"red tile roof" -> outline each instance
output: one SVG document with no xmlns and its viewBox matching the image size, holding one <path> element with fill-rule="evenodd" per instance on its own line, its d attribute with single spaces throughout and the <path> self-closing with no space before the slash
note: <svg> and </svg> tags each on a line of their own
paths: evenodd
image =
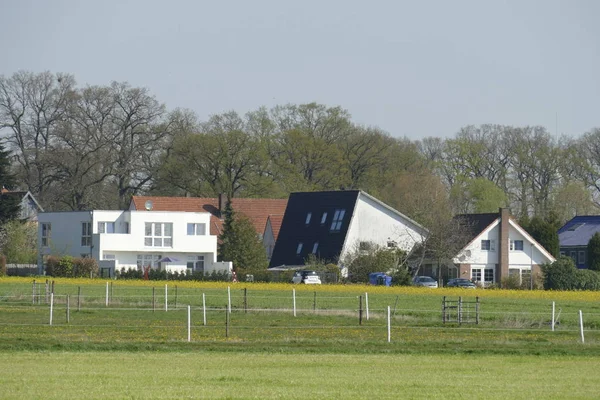
<svg viewBox="0 0 600 400">
<path fill-rule="evenodd" d="M 212 214 L 210 232 L 211 235 L 217 235 L 221 234 L 223 221 L 219 216 L 219 198 L 173 197 L 151 196 L 133 196 L 130 207 L 130 209 L 139 210 L 145 210 L 145 204 L 148 200 L 152 201 L 152 210 L 159 211 L 208 212 Z M 233 210 L 248 217 L 253 224 L 258 234 L 263 234 L 268 216 L 274 214 L 282 216 L 287 205 L 287 199 L 263 199 L 241 198 L 232 198 L 232 205 Z"/>
<path fill-rule="evenodd" d="M 271 227 L 275 241 L 276 241 L 280 230 L 283 218 L 283 214 L 279 214 L 275 215 L 269 215 L 268 220 L 270 221 Z"/>
</svg>

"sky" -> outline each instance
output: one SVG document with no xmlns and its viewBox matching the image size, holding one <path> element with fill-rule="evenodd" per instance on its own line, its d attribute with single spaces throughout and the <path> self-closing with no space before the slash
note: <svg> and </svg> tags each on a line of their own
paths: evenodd
<svg viewBox="0 0 600 400">
<path fill-rule="evenodd" d="M 552 134 L 577 136 L 600 125 L 600 6 L 598 0 L 482 1 L 322 0 L 318 1 L 254 0 L 242 1 L 158 0 L 0 0 L 0 75 L 9 76 L 19 70 L 73 73 L 79 85 L 107 85 L 114 81 L 128 81 L 132 86 L 145 87 L 170 109 L 189 108 L 203 121 L 212 115 L 232 110 L 242 114 L 260 107 L 315 102 L 348 110 L 356 124 L 379 127 L 392 135 L 416 140 L 426 137 L 453 137 L 462 126 L 488 123 L 518 126 L 542 125 Z"/>
</svg>

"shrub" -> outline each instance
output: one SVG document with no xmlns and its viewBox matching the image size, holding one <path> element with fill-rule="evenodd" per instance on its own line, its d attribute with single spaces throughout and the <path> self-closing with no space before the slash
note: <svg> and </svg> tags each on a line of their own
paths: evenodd
<svg viewBox="0 0 600 400">
<path fill-rule="evenodd" d="M 591 270 L 575 270 L 576 281 L 576 285 L 575 289 L 584 290 L 600 290 L 600 274 L 595 271 Z"/>
<path fill-rule="evenodd" d="M 522 289 L 522 286 L 520 281 L 520 277 L 517 275 L 508 275 L 510 276 L 506 276 L 501 279 L 501 288 L 506 289 Z"/>
<path fill-rule="evenodd" d="M 6 256 L 2 254 L 0 254 L 0 278 L 1 276 L 5 276 L 7 275 L 7 271 Z"/>
<path fill-rule="evenodd" d="M 562 255 L 558 260 L 551 264 L 546 264 L 542 265 L 542 270 L 544 277 L 544 288 L 547 290 L 573 290 L 576 286 L 576 272 L 577 270 L 572 259 Z"/>
<path fill-rule="evenodd" d="M 45 258 L 45 265 L 46 265 L 45 269 L 46 275 L 53 276 L 54 276 L 55 272 L 56 269 L 59 263 L 59 258 L 55 256 L 48 256 L 46 257 Z"/>
<path fill-rule="evenodd" d="M 73 275 L 74 262 L 74 258 L 70 256 L 64 256 L 59 259 L 58 263 L 55 267 L 53 276 L 58 277 L 72 277 Z"/>
<path fill-rule="evenodd" d="M 129 268 L 126 270 L 123 266 L 120 271 L 116 271 L 116 275 L 117 279 L 142 279 L 143 277 L 143 271 L 139 269 L 135 268 Z"/>
<path fill-rule="evenodd" d="M 92 258 L 77 258 L 73 260 L 73 277 L 94 277 L 98 276 L 98 270 L 99 272 L 98 264 L 96 260 Z"/>
</svg>

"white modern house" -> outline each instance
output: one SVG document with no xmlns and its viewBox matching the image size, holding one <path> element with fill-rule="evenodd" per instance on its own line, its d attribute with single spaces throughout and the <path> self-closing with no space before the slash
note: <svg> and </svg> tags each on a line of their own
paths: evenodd
<svg viewBox="0 0 600 400">
<path fill-rule="evenodd" d="M 91 257 L 99 261 L 100 269 L 116 270 L 149 267 L 167 271 L 211 273 L 216 272 L 232 272 L 232 262 L 217 262 L 217 236 L 210 234 L 209 230 L 211 214 L 206 212 L 176 212 L 152 211 L 150 206 L 148 211 L 114 211 L 104 210 L 61 212 L 46 212 L 38 214 L 38 267 L 43 271 L 44 257 L 50 255 L 58 256 L 69 255 L 75 257 Z"/>
</svg>

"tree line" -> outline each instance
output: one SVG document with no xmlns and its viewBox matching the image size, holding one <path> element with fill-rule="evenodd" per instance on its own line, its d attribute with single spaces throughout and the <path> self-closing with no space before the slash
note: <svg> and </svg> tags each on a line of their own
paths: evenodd
<svg viewBox="0 0 600 400">
<path fill-rule="evenodd" d="M 223 192 L 232 197 L 282 198 L 295 191 L 363 189 L 428 227 L 445 216 L 463 213 L 496 211 L 506 205 L 520 218 L 555 218 L 563 222 L 577 214 L 595 213 L 600 203 L 600 129 L 594 128 L 578 137 L 556 137 L 541 126 L 518 127 L 499 125 L 465 126 L 451 137 L 430 137 L 415 141 L 394 136 L 376 127 L 355 124 L 347 110 L 315 103 L 279 105 L 269 109 L 263 107 L 242 115 L 234 111 L 214 115 L 202 122 L 193 111 L 178 109 L 170 110 L 146 89 L 115 82 L 105 86 L 78 86 L 73 75 L 21 71 L 9 76 L 0 76 L 0 131 L 3 147 L 11 153 L 10 165 L 16 179 L 12 187 L 30 191 L 47 210 L 122 209 L 127 207 L 132 196 L 141 194 L 214 197 Z"/>
</svg>

